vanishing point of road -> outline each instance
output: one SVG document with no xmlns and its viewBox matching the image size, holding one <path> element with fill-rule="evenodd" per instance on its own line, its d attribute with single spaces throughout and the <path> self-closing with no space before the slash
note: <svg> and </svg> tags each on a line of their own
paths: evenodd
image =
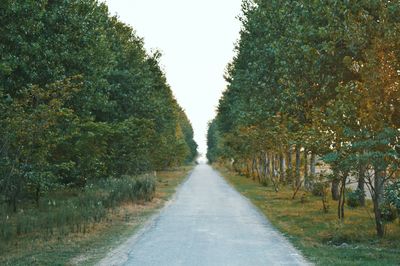
<svg viewBox="0 0 400 266">
<path fill-rule="evenodd" d="M 148 226 L 110 254 L 99 265 L 176 266 L 182 265 L 195 266 L 223 266 L 238 265 L 242 266 L 275 265 L 308 265 L 308 263 L 301 255 L 279 232 L 275 230 L 262 214 L 245 198 L 235 190 L 215 171 L 209 165 L 198 165 L 185 183 L 179 188 L 175 197 Z"/>
</svg>

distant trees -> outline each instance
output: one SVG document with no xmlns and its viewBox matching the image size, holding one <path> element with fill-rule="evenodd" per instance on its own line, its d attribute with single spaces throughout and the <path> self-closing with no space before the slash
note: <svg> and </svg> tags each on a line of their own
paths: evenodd
<svg viewBox="0 0 400 266">
<path fill-rule="evenodd" d="M 251 176 L 261 176 L 272 184 L 287 182 L 311 189 L 315 180 L 315 166 L 318 155 L 332 170 L 332 196 L 338 200 L 338 218 L 344 219 L 345 186 L 350 176 L 358 176 L 360 190 L 365 181 L 371 191 L 375 212 L 377 235 L 383 236 L 382 210 L 385 185 L 399 178 L 400 102 L 400 4 L 395 1 L 314 1 L 256 0 L 244 2 L 243 9 L 241 38 L 237 46 L 237 54 L 227 69 L 226 78 L 229 84 L 220 101 L 217 118 L 210 124 L 208 137 L 209 143 L 208 157 L 210 161 L 234 159 L 234 167 Z"/>
<path fill-rule="evenodd" d="M 110 17 L 106 5 L 94 0 L 39 1 L 33 0 L 16 1 L 6 0 L 0 3 L 0 101 L 0 194 L 0 200 L 4 200 L 16 210 L 19 200 L 32 198 L 38 203 L 43 192 L 58 186 L 84 186 L 89 179 L 134 175 L 175 166 L 193 161 L 197 155 L 197 146 L 193 139 L 193 130 L 187 117 L 174 98 L 159 64 L 160 53 L 149 54 L 144 50 L 143 42 L 130 27 L 122 23 L 115 17 Z"/>
</svg>

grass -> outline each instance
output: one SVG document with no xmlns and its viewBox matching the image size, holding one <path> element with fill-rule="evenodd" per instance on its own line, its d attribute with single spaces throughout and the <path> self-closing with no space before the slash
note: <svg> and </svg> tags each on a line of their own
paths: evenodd
<svg viewBox="0 0 400 266">
<path fill-rule="evenodd" d="M 143 201 L 136 203 L 129 200 L 125 200 L 117 206 L 109 209 L 103 219 L 97 223 L 93 223 L 86 225 L 85 232 L 79 231 L 73 231 L 66 233 L 57 232 L 50 234 L 40 234 L 37 232 L 26 233 L 18 237 L 14 237 L 4 245 L 3 243 L 0 255 L 0 265 L 93 265 L 106 255 L 112 248 L 117 246 L 133 234 L 146 222 L 149 217 L 163 207 L 165 203 L 174 193 L 178 185 L 185 179 L 192 167 L 190 166 L 158 173 L 156 184 L 156 191 L 153 200 L 149 202 Z M 118 199 L 119 195 L 112 195 L 114 197 Z"/>
<path fill-rule="evenodd" d="M 282 187 L 278 193 L 274 191 L 272 187 L 265 187 L 250 179 L 236 174 L 224 168 L 219 168 L 220 172 L 238 191 L 251 200 L 276 228 L 286 236 L 309 260 L 317 265 L 400 265 L 400 226 L 399 221 L 386 225 L 386 236 L 382 239 L 378 239 L 375 235 L 375 228 L 371 203 L 367 202 L 367 207 L 353 208 L 346 207 L 344 223 L 339 223 L 336 214 L 337 203 L 330 200 L 329 204 L 330 208 L 328 213 L 324 213 L 321 199 L 301 190 L 295 199 L 291 200 L 293 190 L 288 187 Z"/>
<path fill-rule="evenodd" d="M 8 211 L 4 208 L 0 210 L 0 250 L 6 247 L 12 239 L 35 235 L 50 237 L 57 235 L 65 236 L 71 233 L 86 233 L 95 224 L 99 223 L 108 218 L 107 215 L 110 210 L 113 211 L 123 203 L 130 202 L 148 202 L 154 197 L 156 181 L 155 177 L 147 175 L 146 176 L 136 177 L 126 176 L 118 179 L 112 178 L 97 180 L 86 185 L 84 189 L 72 188 L 66 188 L 51 192 L 41 199 L 39 206 L 32 206 L 32 203 L 26 202 L 20 210 L 16 213 Z"/>
</svg>

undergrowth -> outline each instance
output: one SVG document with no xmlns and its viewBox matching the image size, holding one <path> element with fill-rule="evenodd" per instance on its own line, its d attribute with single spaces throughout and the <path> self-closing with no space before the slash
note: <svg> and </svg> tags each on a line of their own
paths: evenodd
<svg viewBox="0 0 400 266">
<path fill-rule="evenodd" d="M 16 213 L 14 213 L 7 209 L 6 205 L 1 206 L 0 213 L 0 251 L 7 246 L 10 241 L 27 236 L 33 236 L 37 235 L 43 237 L 64 236 L 71 233 L 87 233 L 94 225 L 107 219 L 108 214 L 123 203 L 130 202 L 150 201 L 154 196 L 156 183 L 155 178 L 151 176 L 133 177 L 126 176 L 118 179 L 105 179 L 91 182 L 82 189 L 76 189 L 70 188 L 57 191 L 51 193 L 42 199 L 38 208 L 32 204 L 27 204 Z"/>
</svg>

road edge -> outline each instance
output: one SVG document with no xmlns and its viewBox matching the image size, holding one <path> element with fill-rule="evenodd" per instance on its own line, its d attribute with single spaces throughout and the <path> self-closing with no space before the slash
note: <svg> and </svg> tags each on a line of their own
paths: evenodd
<svg viewBox="0 0 400 266">
<path fill-rule="evenodd" d="M 294 254 L 303 265 L 308 265 L 312 266 L 316 264 L 311 263 L 308 258 L 304 256 L 303 252 L 288 238 L 287 234 L 286 234 L 282 232 L 273 225 L 265 214 L 261 211 L 259 207 L 254 204 L 251 200 L 235 188 L 235 186 L 221 173 L 222 172 L 212 165 L 209 165 L 222 179 L 226 181 L 226 183 L 244 199 L 249 205 L 253 207 L 256 211 L 270 226 L 279 238 L 281 238 L 290 250 L 292 250 L 296 252 L 296 254 Z"/>
<path fill-rule="evenodd" d="M 94 265 L 103 266 L 114 266 L 123 265 L 129 258 L 129 254 L 131 247 L 137 242 L 139 238 L 149 230 L 157 221 L 160 217 L 163 212 L 170 207 L 170 206 L 176 199 L 182 186 L 187 183 L 196 167 L 191 170 L 183 180 L 176 188 L 174 194 L 164 204 L 164 205 L 148 218 L 147 221 L 142 224 L 134 234 L 117 247 L 110 248 L 106 256 Z"/>
</svg>

